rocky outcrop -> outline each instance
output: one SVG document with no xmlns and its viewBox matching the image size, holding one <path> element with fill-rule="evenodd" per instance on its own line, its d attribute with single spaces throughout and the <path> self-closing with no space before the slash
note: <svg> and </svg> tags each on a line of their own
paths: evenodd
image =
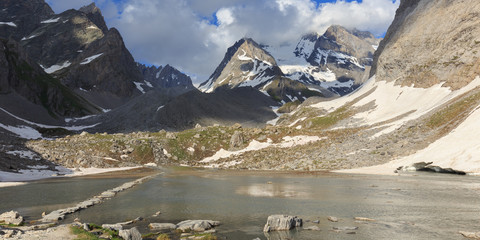
<svg viewBox="0 0 480 240">
<path fill-rule="evenodd" d="M 281 215 L 272 215 L 268 217 L 266 225 L 265 224 L 263 232 L 279 231 L 283 231 L 292 229 L 296 227 L 301 227 L 303 223 L 301 219 L 295 216 Z"/>
<path fill-rule="evenodd" d="M 458 1 L 442 0 L 435 1 L 423 0 L 402 0 L 394 20 L 388 30 L 375 55 L 372 69 L 370 75 L 376 75 L 377 81 L 393 81 L 397 84 L 404 86 L 411 86 L 427 88 L 445 81 L 443 86 L 458 89 L 464 87 L 480 74 L 480 61 L 477 53 L 480 49 L 480 41 L 478 37 L 480 33 L 480 3 L 475 0 Z"/>
</svg>

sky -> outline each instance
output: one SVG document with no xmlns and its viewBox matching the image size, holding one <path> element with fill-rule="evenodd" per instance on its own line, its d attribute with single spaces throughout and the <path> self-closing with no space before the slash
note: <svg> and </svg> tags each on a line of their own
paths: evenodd
<svg viewBox="0 0 480 240">
<path fill-rule="evenodd" d="M 314 32 L 321 34 L 331 25 L 335 24 L 372 32 L 375 36 L 383 36 L 393 19 L 400 0 L 258 0 L 45 0 L 57 14 L 71 8 L 77 9 L 94 1 L 101 10 L 109 27 L 115 27 L 120 31 L 127 47 L 137 61 L 157 66 L 169 64 L 190 75 L 196 83 L 207 80 L 224 57 L 227 48 L 243 37 L 250 37 L 259 43 L 274 46 L 291 46 L 293 52 L 297 43 L 304 34 Z"/>
</svg>

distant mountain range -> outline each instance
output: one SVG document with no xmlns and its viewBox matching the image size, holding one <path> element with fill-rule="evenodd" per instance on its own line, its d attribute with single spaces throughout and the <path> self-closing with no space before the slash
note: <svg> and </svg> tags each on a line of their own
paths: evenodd
<svg viewBox="0 0 480 240">
<path fill-rule="evenodd" d="M 192 127 L 197 123 L 208 124 L 231 124 L 238 122 L 251 126 L 260 126 L 277 116 L 272 109 L 288 102 L 302 102 L 313 96 L 328 98 L 346 94 L 352 91 L 364 81 L 363 75 L 371 63 L 374 47 L 380 41 L 368 33 L 332 26 L 324 35 L 310 34 L 303 36 L 295 48 L 289 49 L 289 59 L 278 57 L 276 49 L 260 44 L 249 38 L 241 39 L 228 49 L 223 60 L 208 80 L 201 84 L 198 91 L 188 76 L 171 66 L 147 66 L 136 62 L 126 47 L 120 34 L 115 28 L 108 28 L 99 8 L 93 3 L 78 10 L 73 9 L 57 14 L 42 0 L 5 0 L 0 3 L 0 37 L 4 46 L 1 85 L 0 107 L 20 119 L 57 126 L 68 126 L 72 124 L 93 125 L 97 126 L 84 130 L 91 131 L 125 132 L 138 130 L 181 129 Z M 35 128 L 32 124 L 16 120 L 15 126 L 25 125 Z M 0 114 L 0 122 L 12 117 Z M 75 121 L 63 121 L 74 116 Z"/>
</svg>

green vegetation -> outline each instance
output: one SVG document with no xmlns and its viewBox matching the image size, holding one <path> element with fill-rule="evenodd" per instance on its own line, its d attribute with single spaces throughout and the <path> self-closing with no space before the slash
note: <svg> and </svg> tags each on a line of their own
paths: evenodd
<svg viewBox="0 0 480 240">
<path fill-rule="evenodd" d="M 76 240 L 97 240 L 104 239 L 92 233 L 87 231 L 81 227 L 75 226 L 71 226 L 70 229 L 73 234 L 77 236 Z M 97 225 L 93 224 L 89 224 L 90 229 L 99 231 L 103 234 L 105 234 L 109 235 L 107 239 L 116 240 L 122 240 L 122 238 L 118 236 L 118 231 L 111 230 L 109 229 L 105 229 Z"/>
<path fill-rule="evenodd" d="M 432 129 L 436 128 L 464 119 L 469 114 L 472 109 L 480 103 L 480 92 L 479 92 L 463 99 L 461 99 L 452 104 L 450 104 L 434 114 L 427 120 L 427 126 Z"/>
<path fill-rule="evenodd" d="M 158 240 L 170 240 L 171 239 L 168 234 L 161 234 L 155 239 Z"/>
<path fill-rule="evenodd" d="M 351 111 L 348 111 L 348 107 L 344 106 L 342 106 L 334 111 L 334 112 L 330 113 L 325 116 L 320 117 L 316 117 L 310 120 L 312 123 L 311 128 L 326 129 L 333 126 L 334 125 L 340 121 L 349 117 L 352 115 Z"/>
</svg>

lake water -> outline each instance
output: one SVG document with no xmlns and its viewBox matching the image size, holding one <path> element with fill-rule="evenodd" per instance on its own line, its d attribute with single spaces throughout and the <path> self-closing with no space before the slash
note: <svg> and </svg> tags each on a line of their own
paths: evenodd
<svg viewBox="0 0 480 240">
<path fill-rule="evenodd" d="M 120 222 L 140 217 L 146 219 L 136 225 L 144 234 L 148 231 L 146 225 L 151 222 L 169 222 L 174 223 L 189 219 L 205 219 L 221 221 L 222 225 L 217 228 L 217 236 L 222 239 L 331 239 L 464 239 L 457 231 L 480 231 L 480 178 L 476 177 L 426 174 L 402 176 L 376 176 L 318 173 L 312 174 L 200 170 L 178 171 L 171 170 L 134 188 L 118 194 L 116 197 L 101 204 L 68 216 L 64 222 L 69 222 L 78 217 L 83 222 L 91 222 L 99 224 Z M 0 188 L 0 212 L 16 210 L 29 219 L 39 219 L 42 212 L 70 206 L 101 192 L 131 180 L 127 178 L 92 179 L 88 178 L 73 178 L 42 181 L 22 186 Z M 300 229 L 268 235 L 264 235 L 262 231 L 268 215 L 283 214 L 296 215 L 308 221 L 305 226 L 314 225 L 320 227 L 321 231 L 309 231 Z M 358 230 L 337 232 L 333 231 L 333 227 L 358 227 Z M 354 217 L 365 217 L 375 219 L 375 222 L 355 222 Z M 340 221 L 336 223 L 327 221 L 327 216 L 336 216 Z M 151 217 L 157 211 L 163 212 L 157 217 Z M 319 224 L 312 223 L 315 220 L 320 220 Z"/>
</svg>

